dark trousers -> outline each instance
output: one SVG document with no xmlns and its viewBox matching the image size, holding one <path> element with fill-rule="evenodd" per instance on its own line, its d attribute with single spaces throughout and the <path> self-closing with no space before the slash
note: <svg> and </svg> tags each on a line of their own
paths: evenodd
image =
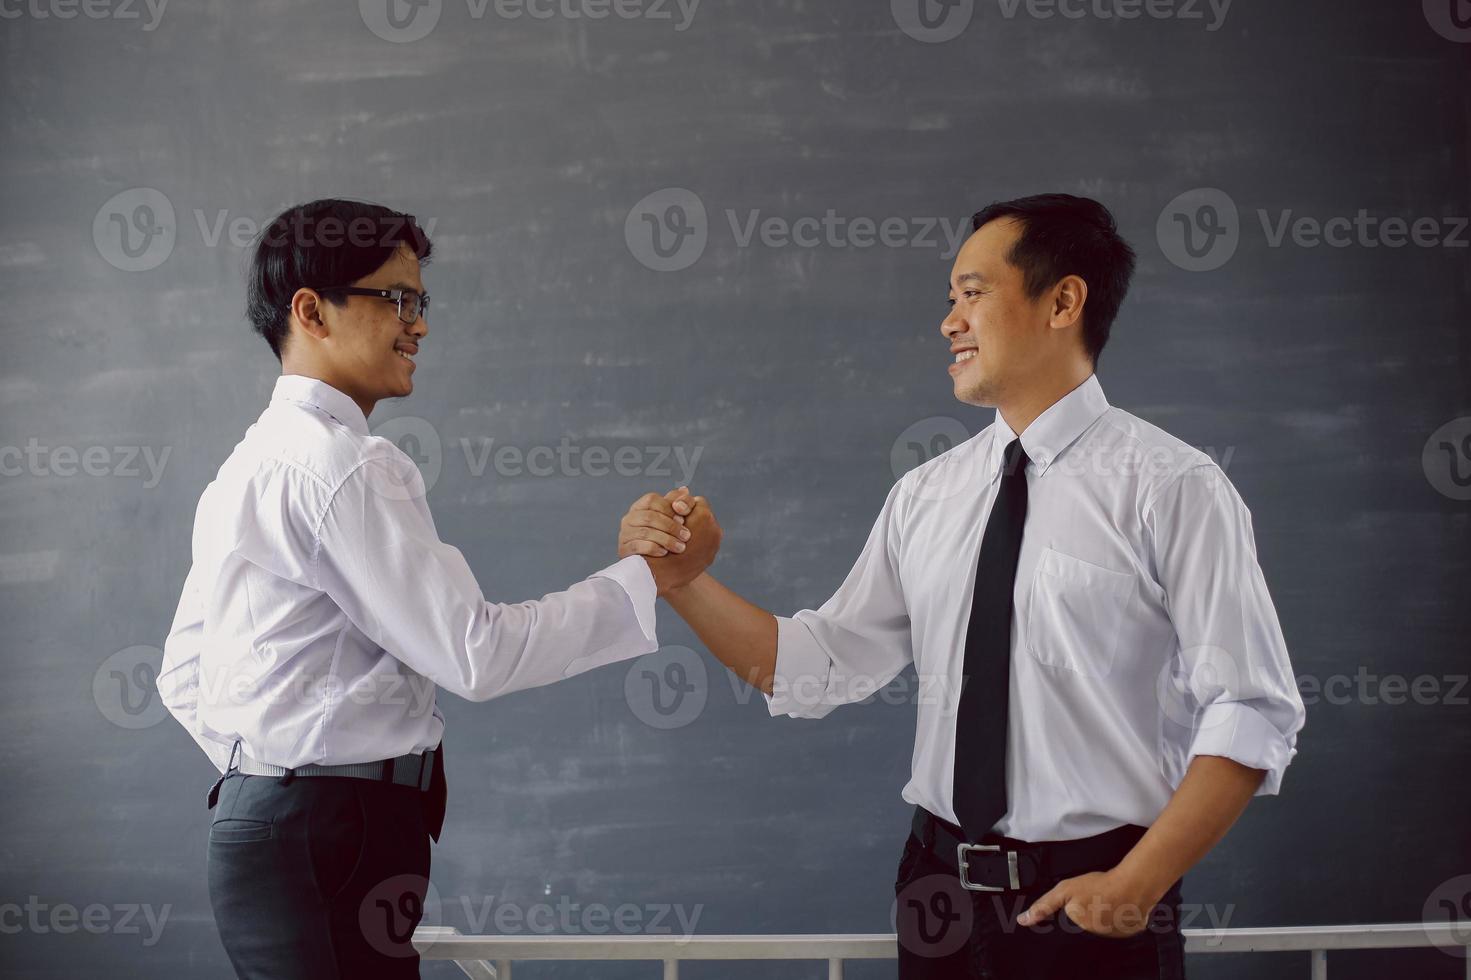
<svg viewBox="0 0 1471 980">
<path fill-rule="evenodd" d="M 330 980 L 334 978 L 418 978 L 420 958 L 409 940 L 422 917 L 430 870 L 431 812 L 418 788 L 356 778 L 254 776 L 232 770 L 220 786 L 208 847 L 208 888 L 218 931 L 236 973 L 243 980 Z"/>
<path fill-rule="evenodd" d="M 897 871 L 895 917 L 899 940 L 899 977 L 903 980 L 1184 980 L 1183 938 L 1179 930 L 1182 879 L 1175 882 L 1152 911 L 1145 929 L 1125 939 L 1086 933 L 1061 910 L 1046 922 L 1028 928 L 1014 920 L 1058 880 L 1041 880 L 1027 890 L 999 892 L 964 891 L 953 866 L 949 868 L 910 833 Z M 1093 870 L 1106 871 L 1112 862 Z"/>
</svg>

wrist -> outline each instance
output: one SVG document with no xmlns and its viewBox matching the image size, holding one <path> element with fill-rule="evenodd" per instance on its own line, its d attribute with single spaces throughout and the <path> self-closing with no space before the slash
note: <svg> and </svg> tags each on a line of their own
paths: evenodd
<svg viewBox="0 0 1471 980">
<path fill-rule="evenodd" d="M 1165 894 L 1173 880 L 1161 882 L 1162 874 L 1158 868 L 1152 871 L 1131 852 L 1112 869 L 1112 873 L 1130 893 L 1139 897 L 1144 905 L 1152 907 Z"/>
<path fill-rule="evenodd" d="M 706 574 L 702 572 L 695 578 L 679 584 L 670 586 L 663 594 L 663 598 L 675 605 L 693 594 L 697 588 L 697 584 Z"/>
</svg>

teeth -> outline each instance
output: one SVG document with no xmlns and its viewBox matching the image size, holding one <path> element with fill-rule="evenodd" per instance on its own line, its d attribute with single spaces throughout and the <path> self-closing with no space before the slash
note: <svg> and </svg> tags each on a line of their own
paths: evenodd
<svg viewBox="0 0 1471 980">
<path fill-rule="evenodd" d="M 976 351 L 973 349 L 960 352 L 955 355 L 955 362 L 960 363 L 969 360 L 976 356 Z"/>
<path fill-rule="evenodd" d="M 412 356 L 405 351 L 400 349 L 396 349 L 396 353 L 407 360 L 412 361 Z"/>
</svg>

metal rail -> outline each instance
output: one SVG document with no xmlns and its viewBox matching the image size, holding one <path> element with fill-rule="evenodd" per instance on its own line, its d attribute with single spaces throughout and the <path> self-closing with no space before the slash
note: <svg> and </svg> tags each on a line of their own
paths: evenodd
<svg viewBox="0 0 1471 980">
<path fill-rule="evenodd" d="M 808 960 L 828 962 L 828 980 L 842 980 L 845 960 L 897 958 L 896 934 L 809 935 L 583 936 L 502 936 L 464 935 L 452 927 L 420 927 L 413 940 L 423 959 L 454 961 L 472 980 L 510 980 L 512 961 L 589 961 L 638 960 L 662 963 L 664 980 L 678 980 L 680 962 L 699 960 Z M 1331 950 L 1441 947 L 1461 947 L 1467 980 L 1471 980 L 1471 926 L 1453 923 L 1397 923 L 1383 924 L 1183 930 L 1186 953 L 1309 952 L 1312 980 L 1327 980 L 1327 953 Z"/>
</svg>

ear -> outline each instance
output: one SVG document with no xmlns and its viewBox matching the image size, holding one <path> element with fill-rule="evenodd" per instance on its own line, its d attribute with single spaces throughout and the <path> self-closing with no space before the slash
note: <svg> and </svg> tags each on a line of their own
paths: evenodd
<svg viewBox="0 0 1471 980">
<path fill-rule="evenodd" d="M 298 323 L 307 334 L 319 340 L 328 338 L 330 331 L 324 317 L 325 302 L 318 293 L 311 289 L 301 288 L 293 295 L 290 307 L 292 319 Z"/>
<path fill-rule="evenodd" d="M 1066 328 L 1080 324 L 1088 291 L 1085 281 L 1077 275 L 1069 275 L 1062 278 L 1054 289 L 1054 296 L 1049 325 L 1056 328 Z"/>
</svg>

